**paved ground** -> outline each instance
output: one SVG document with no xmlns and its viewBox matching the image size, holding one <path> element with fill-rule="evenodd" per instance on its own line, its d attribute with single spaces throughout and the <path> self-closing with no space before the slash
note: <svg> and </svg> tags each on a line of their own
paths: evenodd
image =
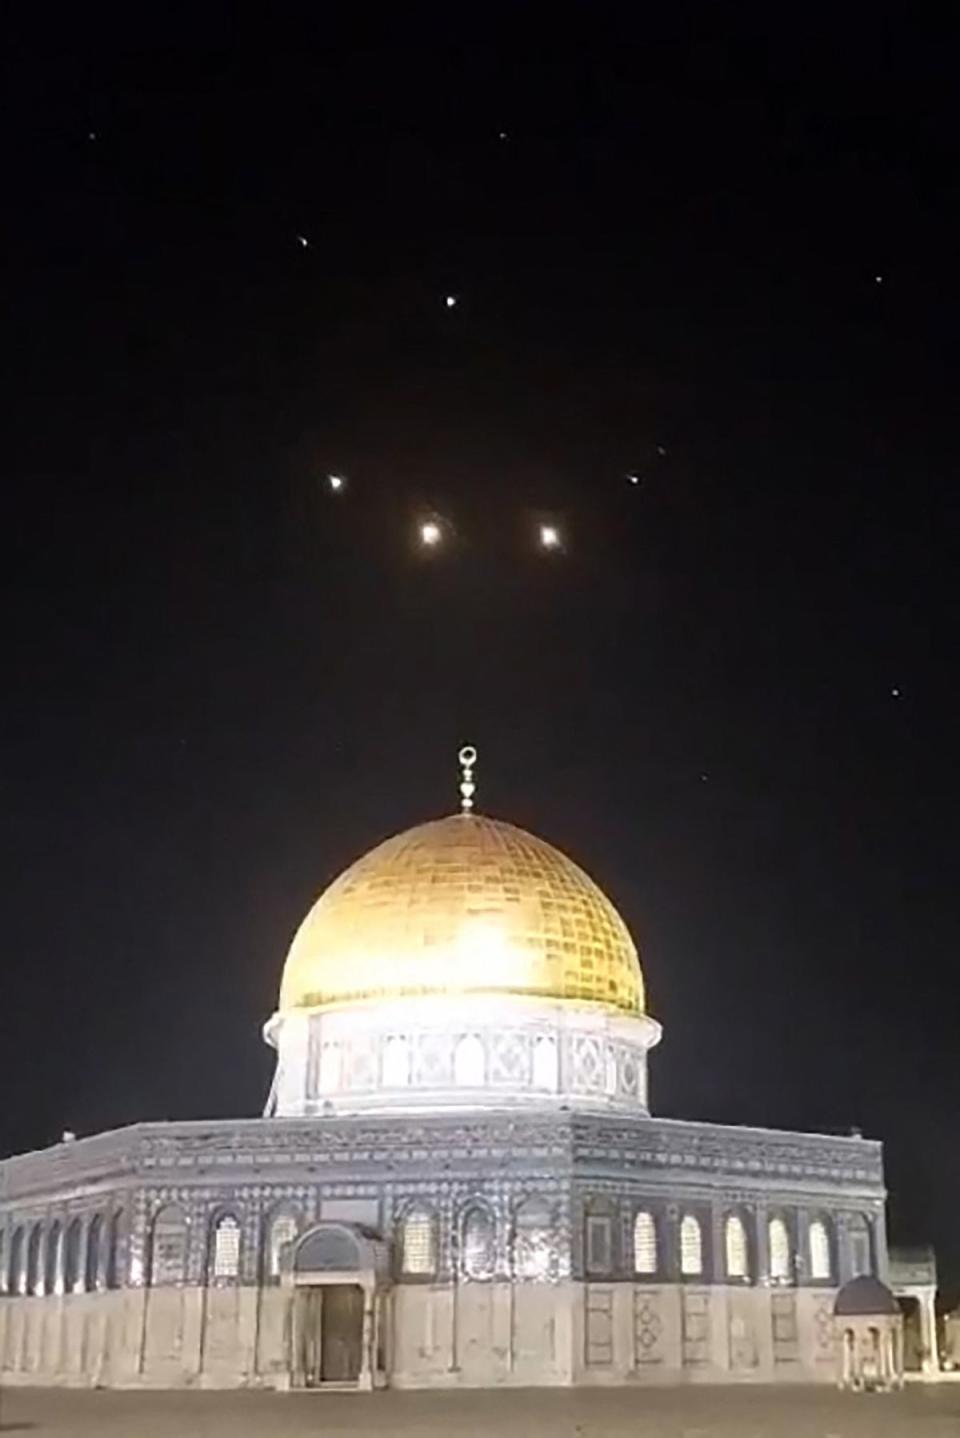
<svg viewBox="0 0 960 1438">
<path fill-rule="evenodd" d="M 389 1435 L 393 1438 L 476 1438 L 493 1433 L 498 1438 L 647 1438 L 960 1438 L 960 1385 L 916 1386 L 897 1396 L 853 1396 L 820 1389 L 699 1389 L 487 1392 L 284 1395 L 257 1393 L 96 1393 L 61 1390 L 5 1390 L 0 1398 L 0 1433 L 71 1438 L 217 1438 L 285 1438 Z"/>
</svg>

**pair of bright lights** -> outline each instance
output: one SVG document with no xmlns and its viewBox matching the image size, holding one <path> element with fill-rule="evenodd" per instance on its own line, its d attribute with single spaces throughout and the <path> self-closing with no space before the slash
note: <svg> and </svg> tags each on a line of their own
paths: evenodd
<svg viewBox="0 0 960 1438">
<path fill-rule="evenodd" d="M 433 548 L 439 545 L 443 538 L 443 531 L 440 525 L 435 521 L 424 521 L 420 526 L 419 531 L 420 542 L 426 547 Z M 560 535 L 558 529 L 553 525 L 544 524 L 539 527 L 538 532 L 540 547 L 550 550 L 560 548 Z"/>
<path fill-rule="evenodd" d="M 420 523 L 418 530 L 420 543 L 427 548 L 434 548 L 441 544 L 444 537 L 444 530 L 440 523 L 435 520 L 425 520 Z M 539 526 L 538 533 L 539 543 L 542 548 L 548 550 L 558 549 L 562 543 L 559 529 L 553 524 L 544 523 Z M 327 476 L 328 486 L 332 492 L 339 492 L 344 489 L 346 482 L 345 475 L 330 472 Z"/>
</svg>

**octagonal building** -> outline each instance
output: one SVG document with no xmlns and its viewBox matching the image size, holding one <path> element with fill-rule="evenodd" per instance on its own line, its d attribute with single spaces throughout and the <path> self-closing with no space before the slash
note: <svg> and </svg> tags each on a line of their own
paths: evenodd
<svg viewBox="0 0 960 1438">
<path fill-rule="evenodd" d="M 648 1013 L 639 955 L 624 921 L 594 880 L 552 845 L 510 824 L 474 813 L 468 774 L 463 812 L 419 825 L 380 844 L 345 870 L 318 899 L 296 933 L 284 966 L 277 1008 L 263 1029 L 278 1058 L 265 1116 L 232 1121 L 143 1123 L 0 1162 L 0 1362 L 3 1382 L 131 1386 L 354 1388 L 835 1380 L 833 1305 L 838 1287 L 854 1276 L 887 1277 L 882 1148 L 875 1141 L 658 1119 L 649 1112 L 647 1065 L 662 1029 Z"/>
</svg>

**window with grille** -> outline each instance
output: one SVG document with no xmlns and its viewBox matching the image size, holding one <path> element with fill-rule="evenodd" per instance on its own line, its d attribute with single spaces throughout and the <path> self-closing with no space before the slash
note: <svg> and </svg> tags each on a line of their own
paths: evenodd
<svg viewBox="0 0 960 1438">
<path fill-rule="evenodd" d="M 436 1270 L 436 1227 L 433 1213 L 426 1207 L 416 1207 L 408 1212 L 404 1219 L 401 1234 L 402 1270 L 404 1274 L 419 1276 L 432 1276 Z"/>
<path fill-rule="evenodd" d="M 214 1230 L 213 1241 L 212 1276 L 216 1279 L 235 1279 L 239 1273 L 241 1231 L 238 1221 L 229 1214 L 218 1220 Z"/>
<path fill-rule="evenodd" d="M 647 1275 L 657 1273 L 657 1235 L 655 1221 L 652 1214 L 646 1211 L 641 1211 L 635 1215 L 633 1241 L 634 1253 L 634 1268 L 636 1273 Z"/>
<path fill-rule="evenodd" d="M 832 1271 L 829 1235 L 825 1223 L 817 1218 L 809 1226 L 809 1256 L 810 1278 L 817 1280 L 829 1280 L 832 1276 Z"/>
<path fill-rule="evenodd" d="M 469 1278 L 482 1279 L 491 1277 L 494 1271 L 495 1252 L 494 1247 L 494 1227 L 489 1213 L 482 1209 L 476 1208 L 468 1213 L 464 1222 L 463 1233 L 463 1271 Z"/>
<path fill-rule="evenodd" d="M 726 1273 L 729 1278 L 742 1279 L 748 1276 L 747 1240 L 744 1224 L 739 1215 L 733 1213 L 727 1217 L 725 1227 L 725 1247 Z"/>
<path fill-rule="evenodd" d="M 775 1217 L 770 1220 L 768 1229 L 770 1276 L 773 1281 L 786 1282 L 791 1278 L 791 1255 L 789 1234 L 785 1221 L 779 1217 Z"/>
<path fill-rule="evenodd" d="M 695 1276 L 702 1274 L 703 1266 L 701 1225 L 693 1215 L 686 1214 L 681 1222 L 680 1235 L 680 1263 L 682 1275 Z"/>
</svg>

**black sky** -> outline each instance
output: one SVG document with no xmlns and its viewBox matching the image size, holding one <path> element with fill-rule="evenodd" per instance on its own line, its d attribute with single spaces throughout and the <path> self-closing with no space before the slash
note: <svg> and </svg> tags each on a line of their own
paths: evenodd
<svg viewBox="0 0 960 1438">
<path fill-rule="evenodd" d="M 664 1041 L 652 1064 L 652 1102 L 660 1114 L 867 1133 L 886 1140 L 894 1240 L 935 1242 L 948 1289 L 960 1287 L 958 1193 L 956 624 L 958 212 L 957 36 L 887 12 L 671 8 L 669 17 L 583 9 L 568 26 L 522 11 L 339 19 L 326 12 L 66 10 L 9 11 L 4 53 L 4 442 L 3 969 L 0 1150 L 10 1152 L 137 1119 L 257 1113 L 270 1078 L 261 1038 L 292 929 L 330 877 L 385 834 L 453 806 L 457 745 L 478 744 L 481 806 L 556 841 L 600 879 L 638 936 Z M 428 564 L 409 542 L 416 516 L 434 508 L 455 524 L 455 542 Z M 529 540 L 544 515 L 563 525 L 566 553 L 545 559 Z M 351 476 L 343 496 L 324 492 L 328 468 Z"/>
</svg>

